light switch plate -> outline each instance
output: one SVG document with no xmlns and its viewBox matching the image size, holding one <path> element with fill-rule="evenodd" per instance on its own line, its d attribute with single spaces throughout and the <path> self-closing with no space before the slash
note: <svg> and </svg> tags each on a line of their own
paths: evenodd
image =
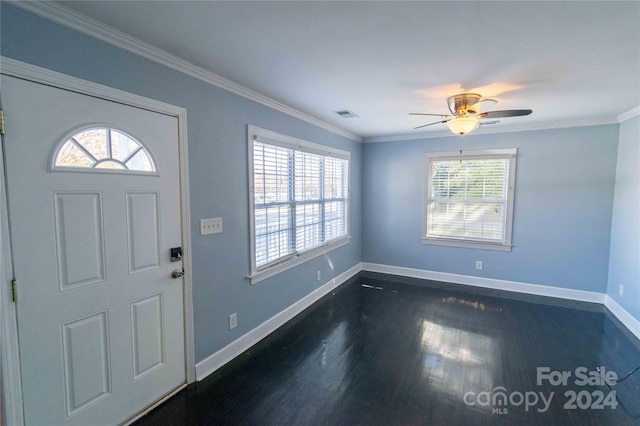
<svg viewBox="0 0 640 426">
<path fill-rule="evenodd" d="M 229 315 L 229 329 L 233 329 L 237 327 L 237 313 L 232 313 L 234 314 Z"/>
<path fill-rule="evenodd" d="M 200 230 L 201 235 L 206 235 L 218 233 L 222 233 L 222 218 L 211 218 L 207 219 L 200 219 Z"/>
</svg>

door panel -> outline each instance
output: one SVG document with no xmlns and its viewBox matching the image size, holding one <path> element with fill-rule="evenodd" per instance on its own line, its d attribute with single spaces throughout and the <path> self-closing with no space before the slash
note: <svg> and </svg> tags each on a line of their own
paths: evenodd
<svg viewBox="0 0 640 426">
<path fill-rule="evenodd" d="M 66 193 L 54 192 L 54 207 L 55 229 L 60 291 L 69 290 L 104 281 L 105 275 L 104 243 L 101 194 L 97 192 L 91 193 Z"/>
<path fill-rule="evenodd" d="M 133 344 L 134 380 L 137 380 L 144 375 L 161 366 L 164 362 L 164 328 L 162 310 L 163 305 L 162 294 L 156 294 L 135 302 L 131 303 L 131 316 Z"/>
<path fill-rule="evenodd" d="M 159 195 L 157 192 L 145 193 L 132 193 L 128 192 L 126 205 L 127 211 L 127 226 L 129 261 L 129 269 L 130 273 L 142 272 L 160 267 L 160 239 L 158 201 Z"/>
<path fill-rule="evenodd" d="M 68 323 L 63 325 L 63 356 L 65 375 L 65 388 L 68 417 L 111 394 L 111 381 L 107 326 L 107 312 L 100 313 Z"/>
<path fill-rule="evenodd" d="M 20 298 L 17 305 L 25 416 L 26 424 L 114 424 L 125 420 L 185 382 L 183 292 L 181 280 L 172 279 L 171 271 L 182 267 L 182 262 L 170 262 L 170 248 L 182 245 L 180 207 L 178 137 L 177 118 L 10 77 L 2 76 L 3 102 L 6 117 L 12 124 L 5 137 L 10 224 L 13 244 L 14 274 L 19 283 Z M 64 147 L 67 168 L 55 169 L 53 159 L 59 146 L 81 129 L 118 129 L 118 131 L 88 131 Z M 102 147 L 101 140 L 113 137 Z"/>
</svg>

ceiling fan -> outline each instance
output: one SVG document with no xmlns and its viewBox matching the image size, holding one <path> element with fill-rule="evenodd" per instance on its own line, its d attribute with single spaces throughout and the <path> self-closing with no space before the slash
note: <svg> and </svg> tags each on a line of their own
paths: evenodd
<svg viewBox="0 0 640 426">
<path fill-rule="evenodd" d="M 419 126 L 413 129 L 417 129 L 445 122 L 452 132 L 461 136 L 469 133 L 481 125 L 488 124 L 492 124 L 498 121 L 488 122 L 480 122 L 481 119 L 490 119 L 511 117 L 528 115 L 532 113 L 532 109 L 504 110 L 480 112 L 481 108 L 484 108 L 490 105 L 494 105 L 497 101 L 493 99 L 482 99 L 481 95 L 473 93 L 464 93 L 449 97 L 447 100 L 451 114 L 410 113 L 410 115 L 414 115 L 437 116 L 443 118 L 443 120 Z"/>
</svg>

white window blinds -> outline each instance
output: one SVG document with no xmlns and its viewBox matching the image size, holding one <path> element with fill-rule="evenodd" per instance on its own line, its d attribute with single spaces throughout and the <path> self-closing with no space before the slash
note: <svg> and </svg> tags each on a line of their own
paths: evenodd
<svg viewBox="0 0 640 426">
<path fill-rule="evenodd" d="M 290 174 L 293 169 L 293 158 L 289 149 L 257 143 L 254 146 L 254 195 L 255 209 L 254 218 L 256 254 L 256 265 L 263 265 L 285 257 L 293 253 L 293 243 L 294 234 L 292 217 L 291 186 L 292 179 Z"/>
<path fill-rule="evenodd" d="M 251 145 L 252 161 L 253 226 L 254 256 L 252 268 L 254 273 L 348 236 L 348 153 L 332 151 L 320 146 L 264 131 L 254 131 Z"/>
<path fill-rule="evenodd" d="M 492 152 L 469 152 L 455 156 L 432 154 L 427 155 L 427 181 L 426 231 L 423 238 L 432 239 L 444 239 L 505 245 L 510 245 L 510 236 L 512 205 L 513 171 L 515 164 L 515 150 L 496 150 Z"/>
</svg>

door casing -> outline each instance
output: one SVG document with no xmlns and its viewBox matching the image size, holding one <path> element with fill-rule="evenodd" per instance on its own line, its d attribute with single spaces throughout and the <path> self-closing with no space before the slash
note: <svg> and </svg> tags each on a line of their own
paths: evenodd
<svg viewBox="0 0 640 426">
<path fill-rule="evenodd" d="M 67 75 L 8 58 L 0 56 L 2 64 L 1 74 L 10 76 L 120 103 L 175 117 L 178 121 L 178 147 L 179 153 L 181 222 L 184 271 L 183 288 L 185 341 L 185 370 L 187 384 L 195 381 L 195 361 L 193 320 L 191 246 L 187 129 L 187 116 L 186 109 Z M 0 263 L 1 270 L 0 301 L 1 314 L 0 323 L 0 357 L 2 365 L 2 403 L 4 421 L 8 424 L 24 424 L 22 397 L 20 357 L 18 343 L 16 304 L 12 301 L 11 282 L 13 278 L 9 224 L 5 185 L 4 155 L 0 151 L 0 159 L 3 163 L 0 172 Z"/>
</svg>

